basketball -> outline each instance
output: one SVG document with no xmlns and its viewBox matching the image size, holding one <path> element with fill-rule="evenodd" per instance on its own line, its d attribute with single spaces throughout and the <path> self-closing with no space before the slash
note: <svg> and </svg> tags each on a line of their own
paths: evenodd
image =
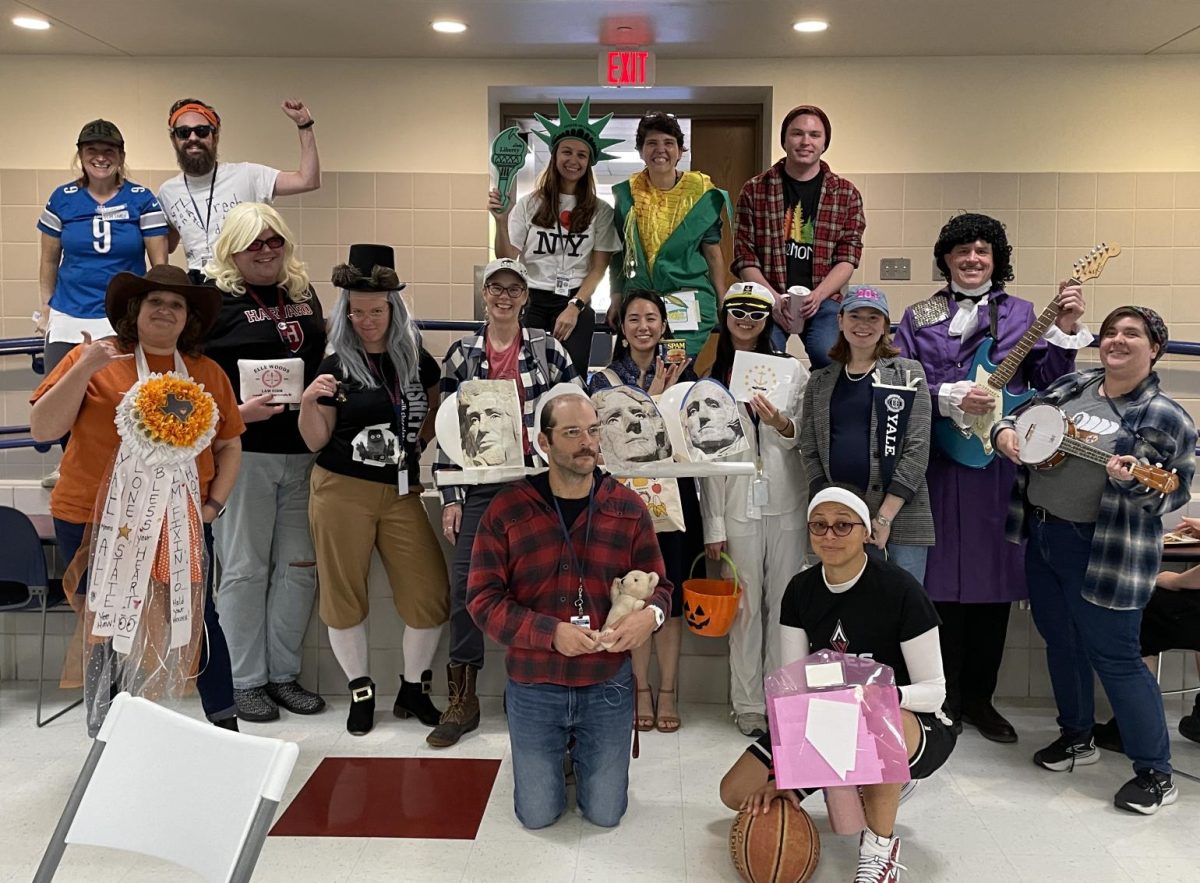
<svg viewBox="0 0 1200 883">
<path fill-rule="evenodd" d="M 739 813 L 732 826 L 730 834 L 730 851 L 735 869 L 745 883 L 802 883 L 809 880 L 815 872 L 820 858 L 820 844 L 818 832 L 808 815 L 801 809 L 796 809 L 787 800 L 779 799 L 772 804 L 769 812 L 764 815 L 753 816 L 744 811 Z"/>
</svg>

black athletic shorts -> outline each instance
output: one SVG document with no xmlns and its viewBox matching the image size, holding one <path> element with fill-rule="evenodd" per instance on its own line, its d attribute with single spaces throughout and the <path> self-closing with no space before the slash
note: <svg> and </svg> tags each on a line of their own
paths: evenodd
<svg viewBox="0 0 1200 883">
<path fill-rule="evenodd" d="M 1172 591 L 1159 588 L 1154 590 L 1144 611 L 1140 635 L 1142 656 L 1154 656 L 1168 650 L 1188 649 L 1200 651 L 1200 590 L 1186 590 Z"/>
<path fill-rule="evenodd" d="M 944 764 L 954 749 L 957 737 L 952 728 L 937 717 L 936 713 L 913 712 L 921 726 L 921 743 L 909 762 L 910 776 L 915 780 L 927 778 Z M 757 740 L 747 748 L 747 752 L 764 764 L 769 769 L 773 768 L 772 749 L 769 733 Z"/>
</svg>

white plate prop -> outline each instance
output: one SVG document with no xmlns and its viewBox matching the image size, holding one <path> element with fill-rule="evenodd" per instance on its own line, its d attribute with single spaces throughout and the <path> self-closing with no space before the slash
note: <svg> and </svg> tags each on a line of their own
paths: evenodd
<svg viewBox="0 0 1200 883">
<path fill-rule="evenodd" d="M 683 401 L 694 382 L 679 382 L 666 389 L 658 398 L 658 407 L 665 421 L 668 435 L 676 461 L 688 461 L 689 457 L 681 418 Z"/>
<path fill-rule="evenodd" d="M 465 465 L 461 445 L 461 436 L 459 428 L 457 393 L 454 393 L 442 400 L 435 417 L 435 432 L 438 444 L 451 461 L 461 468 Z"/>
<path fill-rule="evenodd" d="M 800 364 L 796 359 L 752 352 L 738 351 L 734 356 L 729 390 L 737 401 L 749 403 L 755 394 L 763 394 L 776 408 L 785 409 L 791 404 L 792 391 L 799 378 Z"/>
</svg>

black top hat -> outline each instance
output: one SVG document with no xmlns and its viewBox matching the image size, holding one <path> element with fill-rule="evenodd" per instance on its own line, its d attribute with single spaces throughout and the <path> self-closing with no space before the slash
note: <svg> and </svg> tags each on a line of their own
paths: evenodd
<svg viewBox="0 0 1200 883">
<path fill-rule="evenodd" d="M 394 249 L 390 246 L 378 244 L 354 244 L 350 246 L 347 263 L 334 267 L 331 280 L 335 286 L 349 291 L 376 292 L 399 291 L 405 287 L 405 283 L 400 282 L 395 271 Z"/>
</svg>

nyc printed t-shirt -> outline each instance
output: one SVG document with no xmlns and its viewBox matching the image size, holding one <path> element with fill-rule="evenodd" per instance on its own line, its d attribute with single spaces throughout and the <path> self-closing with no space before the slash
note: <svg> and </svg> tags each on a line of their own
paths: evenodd
<svg viewBox="0 0 1200 883">
<path fill-rule="evenodd" d="M 220 233 L 229 211 L 242 202 L 271 203 L 279 170 L 254 163 L 226 163 L 218 161 L 214 172 L 198 177 L 179 175 L 166 181 L 160 189 L 158 201 L 171 225 L 179 234 L 186 255 L 189 270 L 202 270 L 204 265 L 212 256 L 212 247 Z"/>
<path fill-rule="evenodd" d="M 105 319 L 105 292 L 112 277 L 121 271 L 144 275 L 146 268 L 145 239 L 168 234 L 166 219 L 152 191 L 128 180 L 101 206 L 85 187 L 71 182 L 53 191 L 37 223 L 38 231 L 60 240 L 63 252 L 50 305 L 53 310 L 77 319 Z"/>
<path fill-rule="evenodd" d="M 50 509 L 54 517 L 77 524 L 93 521 L 96 499 L 120 444 L 115 421 L 116 408 L 124 395 L 139 379 L 134 358 L 111 363 L 91 376 L 60 465 L 61 478 L 51 493 Z M 237 438 L 245 429 L 232 388 L 218 365 L 209 358 L 184 355 L 183 359 L 189 375 L 213 396 L 218 408 L 217 439 Z M 83 351 L 81 346 L 70 351 L 33 393 L 29 403 L 34 404 L 65 376 L 78 361 Z M 211 445 L 197 456 L 197 469 L 202 500 L 206 500 L 215 471 Z M 175 370 L 174 356 L 147 354 L 147 364 L 151 372 L 166 372 Z"/>
<path fill-rule="evenodd" d="M 279 293 L 284 291 L 276 286 L 247 286 L 248 294 L 235 296 L 224 292 L 221 312 L 205 343 L 205 353 L 225 371 L 237 396 L 241 402 L 239 359 L 268 359 L 299 358 L 303 359 L 305 388 L 311 383 L 323 358 L 326 341 L 325 322 L 320 302 L 310 286 L 308 301 L 294 302 L 283 293 L 285 328 L 279 329 Z M 242 438 L 243 451 L 256 453 L 310 454 L 298 430 L 299 409 L 285 406 L 284 410 L 267 420 L 249 423 Z"/>
<path fill-rule="evenodd" d="M 622 246 L 614 225 L 614 211 L 610 205 L 599 200 L 588 228 L 580 233 L 570 233 L 570 214 L 576 206 L 576 196 L 563 194 L 559 198 L 559 223 L 551 228 L 535 227 L 532 222 L 540 202 L 538 194 L 529 194 L 519 200 L 509 217 L 510 242 L 522 252 L 521 260 L 529 273 L 529 288 L 553 291 L 557 273 L 569 275 L 571 289 L 579 288 L 587 274 L 593 250 L 609 253 L 621 252 Z"/>
</svg>

